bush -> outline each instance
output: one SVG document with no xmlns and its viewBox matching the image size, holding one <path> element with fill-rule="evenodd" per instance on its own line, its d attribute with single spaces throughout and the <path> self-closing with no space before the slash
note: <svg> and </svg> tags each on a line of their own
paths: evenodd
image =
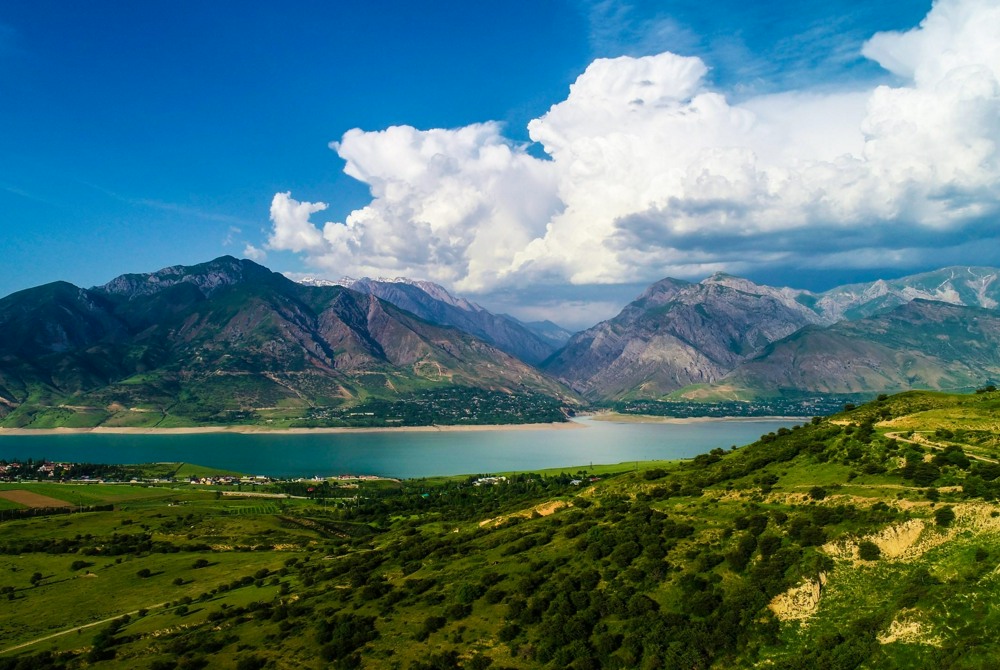
<svg viewBox="0 0 1000 670">
<path fill-rule="evenodd" d="M 820 486 L 813 486 L 809 491 L 809 497 L 815 500 L 821 500 L 826 499 L 827 493 L 826 489 Z"/>
<path fill-rule="evenodd" d="M 266 664 L 267 660 L 256 656 L 247 656 L 240 658 L 236 665 L 237 670 L 261 670 Z"/>
<path fill-rule="evenodd" d="M 862 560 L 871 561 L 878 560 L 881 555 L 881 549 L 873 542 L 866 540 L 859 543 L 858 547 L 859 551 L 859 556 Z"/>
<path fill-rule="evenodd" d="M 150 577 L 152 573 L 149 568 L 144 568 L 139 570 L 136 574 L 137 577 L 144 579 Z"/>
<path fill-rule="evenodd" d="M 430 616 L 425 619 L 422 626 L 414 635 L 415 639 L 419 641 L 425 641 L 429 636 L 431 634 L 442 628 L 447 622 L 444 617 L 436 616 Z"/>
<path fill-rule="evenodd" d="M 951 506 L 946 506 L 939 509 L 935 512 L 935 520 L 938 526 L 947 527 L 955 520 L 956 516 Z"/>
</svg>

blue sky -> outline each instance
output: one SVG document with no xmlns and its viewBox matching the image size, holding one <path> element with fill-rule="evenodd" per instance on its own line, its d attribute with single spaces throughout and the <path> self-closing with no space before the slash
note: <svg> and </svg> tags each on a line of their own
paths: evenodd
<svg viewBox="0 0 1000 670">
<path fill-rule="evenodd" d="M 928 163 L 957 144 L 972 151 L 995 131 L 989 94 L 966 84 L 957 98 L 932 98 L 951 75 L 931 72 L 924 55 L 949 39 L 978 45 L 968 32 L 996 30 L 987 1 L 949 0 L 942 19 L 912 38 L 868 41 L 879 31 L 914 31 L 931 9 L 927 2 L 567 2 L 57 2 L 9 0 L 0 6 L 0 295 L 60 278 L 86 287 L 122 274 L 204 261 L 225 253 L 253 256 L 274 270 L 313 275 L 404 274 L 430 278 L 496 309 L 583 326 L 610 315 L 645 284 L 667 275 L 699 278 L 721 269 L 769 282 L 811 288 L 958 263 L 1000 264 L 995 228 L 996 180 L 969 167 L 997 164 L 989 149 L 932 175 L 886 175 L 893 165 Z M 934 123 L 955 122 L 956 109 L 980 110 L 969 133 L 936 142 Z M 922 144 L 899 149 L 894 118 L 929 136 Z M 957 65 L 985 62 L 985 80 L 1000 67 L 988 45 Z M 705 120 L 689 132 L 672 128 L 664 115 L 683 113 Z M 799 192 L 831 194 L 821 208 L 798 200 Z M 631 166 L 659 177 L 637 188 Z M 845 167 L 841 152 L 865 164 Z M 883 197 L 885 207 L 860 207 Z M 636 137 L 616 146 L 623 132 Z"/>
</svg>

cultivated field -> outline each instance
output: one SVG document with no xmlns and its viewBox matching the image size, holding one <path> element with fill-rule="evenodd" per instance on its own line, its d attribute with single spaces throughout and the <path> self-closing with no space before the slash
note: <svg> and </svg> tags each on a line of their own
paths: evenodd
<svg viewBox="0 0 1000 670">
<path fill-rule="evenodd" d="M 0 498 L 1 498 L 25 507 L 36 508 L 71 507 L 72 503 L 24 489 L 14 489 L 12 490 L 0 490 Z"/>
</svg>

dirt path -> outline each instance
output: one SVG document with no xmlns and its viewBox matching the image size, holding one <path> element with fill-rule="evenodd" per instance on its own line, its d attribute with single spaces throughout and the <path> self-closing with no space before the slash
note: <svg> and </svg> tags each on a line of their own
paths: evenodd
<svg viewBox="0 0 1000 670">
<path fill-rule="evenodd" d="M 129 612 L 93 622 L 74 627 L 38 638 L 33 640 L 0 650 L 1 655 L 24 648 L 81 630 L 109 623 L 124 616 L 132 616 L 137 615 L 140 610 Z M 163 607 L 168 603 L 165 602 L 149 606 L 143 609 L 150 610 Z"/>
<path fill-rule="evenodd" d="M 917 433 L 913 433 L 913 437 L 918 437 L 921 439 L 910 439 L 901 437 L 901 432 L 887 432 L 884 437 L 921 446 L 927 446 L 937 450 L 942 451 L 949 445 L 943 445 L 931 441 L 922 437 Z M 990 458 L 973 454 L 968 452 L 963 449 L 967 457 L 974 460 L 996 464 L 1000 461 Z M 959 445 L 967 447 L 969 445 Z"/>
</svg>

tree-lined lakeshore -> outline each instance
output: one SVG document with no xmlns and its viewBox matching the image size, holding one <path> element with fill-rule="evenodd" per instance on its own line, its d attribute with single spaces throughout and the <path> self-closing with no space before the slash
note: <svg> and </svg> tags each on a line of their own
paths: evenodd
<svg viewBox="0 0 1000 670">
<path fill-rule="evenodd" d="M 420 426 L 340 427 L 303 427 L 277 428 L 269 426 L 249 426 L 241 425 L 162 428 L 148 427 L 111 427 L 101 426 L 86 428 L 70 428 L 62 427 L 45 429 L 37 428 L 0 428 L 0 436 L 27 436 L 96 434 L 119 435 L 194 435 L 219 433 L 242 434 L 302 435 L 311 434 L 353 434 L 376 433 L 514 431 L 581 428 L 578 423 L 568 422 L 506 424 L 470 424 L 460 425 L 436 424 Z"/>
<path fill-rule="evenodd" d="M 34 668 L 121 667 L 615 668 L 658 667 L 726 668 L 987 667 L 999 651 L 993 641 L 994 568 L 1000 560 L 998 392 L 985 390 L 972 396 L 907 392 L 766 434 L 745 448 L 712 450 L 692 459 L 406 480 L 318 479 L 215 484 L 211 477 L 136 485 L 20 483 L 0 485 L 110 507 L 106 510 L 0 522 L 0 590 L 16 606 L 0 624 L 2 668 L 26 664 Z"/>
</svg>

